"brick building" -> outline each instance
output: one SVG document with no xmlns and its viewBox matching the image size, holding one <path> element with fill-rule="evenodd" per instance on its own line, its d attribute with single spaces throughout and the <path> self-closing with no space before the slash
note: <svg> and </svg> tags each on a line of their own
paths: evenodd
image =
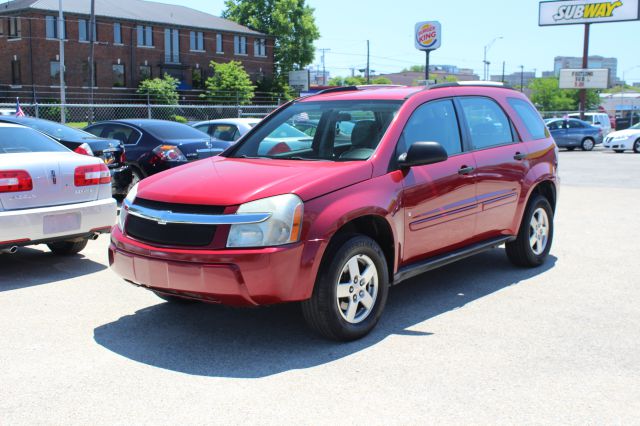
<svg viewBox="0 0 640 426">
<path fill-rule="evenodd" d="M 273 70 L 273 37 L 257 32 L 231 21 L 186 7 L 141 0 L 95 0 L 96 21 L 94 50 L 95 86 L 97 93 L 131 92 L 146 78 L 162 76 L 166 73 L 178 78 L 181 90 L 202 89 L 204 80 L 213 72 L 208 65 L 211 60 L 218 62 L 240 61 L 254 82 L 271 77 Z M 0 96 L 7 97 L 20 93 L 23 98 L 44 93 L 54 93 L 59 86 L 59 68 L 58 0 L 14 0 L 0 5 Z M 65 83 L 70 92 L 87 91 L 90 81 L 89 63 L 90 51 L 90 0 L 64 0 L 64 28 L 62 36 L 65 40 Z"/>
</svg>

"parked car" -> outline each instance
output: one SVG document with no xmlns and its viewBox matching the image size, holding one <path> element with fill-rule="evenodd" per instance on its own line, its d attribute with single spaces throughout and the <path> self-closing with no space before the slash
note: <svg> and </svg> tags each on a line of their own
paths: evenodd
<svg viewBox="0 0 640 426">
<path fill-rule="evenodd" d="M 196 122 L 189 124 L 194 128 L 203 132 L 210 136 L 211 140 L 211 148 L 198 150 L 199 158 L 205 158 L 210 156 L 219 154 L 237 141 L 241 137 L 250 131 L 261 120 L 256 118 L 230 118 L 228 119 L 219 119 L 206 121 Z"/>
<path fill-rule="evenodd" d="M 14 109 L 16 108 L 0 108 L 0 116 L 11 116 L 15 115 L 16 110 Z"/>
<path fill-rule="evenodd" d="M 616 116 L 615 123 L 616 121 L 615 128 L 617 130 L 623 130 L 628 128 L 640 122 L 640 113 L 635 112 L 631 112 L 631 113 L 617 117 Z"/>
<path fill-rule="evenodd" d="M 104 138 L 120 140 L 124 145 L 126 161 L 131 169 L 132 175 L 131 187 L 144 178 L 164 170 L 180 166 L 198 159 L 198 149 L 210 148 L 210 138 L 199 131 L 185 124 L 170 121 L 143 119 L 128 119 L 105 121 L 88 126 L 85 130 L 94 135 Z"/>
<path fill-rule="evenodd" d="M 52 121 L 30 117 L 4 117 L 0 117 L 0 122 L 6 122 L 20 124 L 37 130 L 47 135 L 71 150 L 77 153 L 99 157 L 108 166 L 112 179 L 112 194 L 125 196 L 130 186 L 132 175 L 130 168 L 125 164 L 124 145 L 119 140 L 100 138 L 87 132 Z"/>
<path fill-rule="evenodd" d="M 126 198 L 108 250 L 111 268 L 128 282 L 147 288 L 171 303 L 195 300 L 236 305 L 261 305 L 300 301 L 305 320 L 314 330 L 331 339 L 346 340 L 358 339 L 372 330 L 383 312 L 390 285 L 471 255 L 505 244 L 507 257 L 516 265 L 535 268 L 544 262 L 552 245 L 557 181 L 557 148 L 535 107 L 518 91 L 493 85 L 451 83 L 424 88 L 340 88 L 292 101 L 262 121 L 247 135 L 221 155 L 152 176 L 136 185 Z M 261 154 L 263 147 L 295 114 L 320 114 L 319 126 L 310 145 L 275 155 Z M 335 131 L 338 120 L 358 117 L 348 140 Z"/>
<path fill-rule="evenodd" d="M 608 114 L 601 112 L 593 113 L 584 113 L 584 121 L 593 126 L 597 127 L 602 128 L 604 137 L 612 131 L 612 125 L 611 120 Z M 580 119 L 580 113 L 573 113 L 569 114 L 569 118 Z M 614 121 L 614 127 L 615 125 L 615 119 Z"/>
<path fill-rule="evenodd" d="M 640 153 L 640 123 L 639 123 L 627 129 L 616 131 L 611 133 L 605 138 L 603 146 L 607 149 L 611 149 L 618 153 L 622 153 L 626 150 L 632 150 L 636 153 Z"/>
<path fill-rule="evenodd" d="M 0 253 L 15 253 L 19 246 L 46 244 L 53 253 L 65 255 L 78 253 L 86 246 L 88 240 L 96 238 L 99 234 L 109 232 L 116 220 L 116 203 L 111 194 L 111 177 L 107 166 L 98 158 L 74 153 L 47 136 L 33 129 L 16 124 L 0 123 Z"/>
<path fill-rule="evenodd" d="M 558 147 L 566 148 L 572 152 L 575 148 L 580 148 L 585 151 L 591 151 L 598 144 L 602 143 L 603 139 L 603 132 L 602 128 L 593 126 L 586 122 L 575 119 L 570 119 L 557 118 L 544 120 Z"/>
</svg>

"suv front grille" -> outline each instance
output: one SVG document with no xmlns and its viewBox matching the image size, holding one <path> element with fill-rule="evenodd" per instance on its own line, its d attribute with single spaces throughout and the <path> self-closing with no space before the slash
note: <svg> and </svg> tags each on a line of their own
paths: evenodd
<svg viewBox="0 0 640 426">
<path fill-rule="evenodd" d="M 203 247 L 211 244 L 216 231 L 217 226 L 213 225 L 178 224 L 171 223 L 161 224 L 155 221 L 138 217 L 130 214 L 127 218 L 125 228 L 126 234 L 140 241 L 171 246 Z M 159 210 L 171 211 L 177 213 L 208 214 L 222 214 L 225 207 L 218 206 L 196 205 L 167 203 L 141 199 L 136 199 L 133 205 Z"/>
</svg>

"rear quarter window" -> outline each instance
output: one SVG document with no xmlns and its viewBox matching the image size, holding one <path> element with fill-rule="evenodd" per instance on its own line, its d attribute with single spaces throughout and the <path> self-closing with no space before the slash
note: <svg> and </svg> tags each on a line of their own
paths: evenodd
<svg viewBox="0 0 640 426">
<path fill-rule="evenodd" d="M 534 140 L 546 138 L 550 136 L 547 127 L 543 121 L 539 114 L 531 104 L 523 100 L 514 98 L 508 98 L 508 102 L 522 121 L 527 129 L 529 133 Z"/>
</svg>

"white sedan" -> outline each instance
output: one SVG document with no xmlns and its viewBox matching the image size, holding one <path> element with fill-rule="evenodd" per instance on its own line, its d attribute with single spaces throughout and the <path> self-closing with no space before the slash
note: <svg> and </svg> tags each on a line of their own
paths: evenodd
<svg viewBox="0 0 640 426">
<path fill-rule="evenodd" d="M 32 129 L 19 125 L 2 123 L 0 127 L 0 253 L 14 253 L 19 246 L 47 244 L 51 251 L 57 254 L 75 254 L 82 250 L 90 239 L 95 239 L 99 234 L 109 232 L 116 220 L 116 202 L 111 196 L 111 180 L 109 171 L 101 159 L 72 152 L 52 139 Z"/>
<path fill-rule="evenodd" d="M 630 128 L 609 133 L 604 140 L 603 146 L 607 149 L 611 149 L 620 154 L 626 150 L 632 150 L 636 153 L 640 153 L 640 122 Z"/>
</svg>

